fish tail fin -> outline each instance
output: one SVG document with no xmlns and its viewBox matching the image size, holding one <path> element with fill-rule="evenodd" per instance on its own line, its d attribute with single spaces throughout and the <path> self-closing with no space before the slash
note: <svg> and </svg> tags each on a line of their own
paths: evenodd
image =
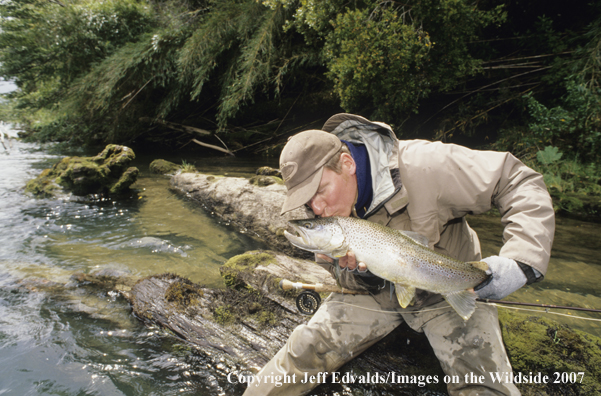
<svg viewBox="0 0 601 396">
<path fill-rule="evenodd" d="M 445 299 L 458 314 L 466 321 L 470 318 L 474 311 L 476 307 L 476 300 L 477 296 L 473 289 L 469 289 L 471 290 L 466 290 L 448 293 L 442 295 Z"/>
<path fill-rule="evenodd" d="M 415 288 L 411 286 L 405 286 L 401 284 L 395 282 L 395 289 L 397 297 L 399 303 L 402 308 L 406 308 L 412 301 L 415 294 Z"/>
</svg>

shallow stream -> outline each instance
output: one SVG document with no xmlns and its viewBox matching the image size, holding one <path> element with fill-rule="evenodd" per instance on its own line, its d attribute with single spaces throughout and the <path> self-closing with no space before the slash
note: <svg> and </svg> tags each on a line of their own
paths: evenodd
<svg viewBox="0 0 601 396">
<path fill-rule="evenodd" d="M 100 269 L 117 269 L 138 277 L 165 272 L 173 272 L 210 287 L 223 287 L 218 269 L 228 258 L 249 250 L 266 248 L 260 240 L 220 220 L 196 205 L 169 191 L 169 178 L 148 173 L 148 165 L 152 158 L 137 158 L 135 165 L 142 171 L 134 187 L 138 192 L 136 199 L 120 202 L 109 200 L 81 203 L 66 199 L 33 199 L 22 192 L 25 183 L 65 155 L 92 155 L 97 153 L 55 153 L 53 148 L 13 141 L 12 148 L 0 152 L 0 309 L 0 395 L 167 395 L 186 394 L 213 395 L 238 393 L 242 390 L 213 375 L 206 367 L 207 363 L 174 337 L 160 330 L 146 327 L 132 316 L 127 302 L 117 294 L 78 292 L 57 295 L 27 291 L 17 285 L 19 280 L 40 278 L 66 284 L 74 272 L 88 273 Z M 601 300 L 598 283 L 601 278 L 601 225 L 559 218 L 551 266 L 544 282 L 524 289 L 511 296 L 510 300 L 601 308 Z M 246 160 L 221 158 L 185 158 L 202 172 L 238 176 L 250 176 L 261 165 L 276 165 L 273 160 Z M 479 233 L 485 254 L 495 254 L 501 243 L 501 229 L 498 218 L 493 216 L 470 217 L 470 223 Z M 558 311 L 568 316 L 544 315 L 601 337 L 601 325 L 597 322 L 572 318 L 578 316 L 601 319 L 601 315 Z"/>
</svg>

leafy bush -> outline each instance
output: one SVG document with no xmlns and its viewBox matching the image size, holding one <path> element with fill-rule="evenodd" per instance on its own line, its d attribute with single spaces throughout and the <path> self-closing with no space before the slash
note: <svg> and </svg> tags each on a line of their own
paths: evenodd
<svg viewBox="0 0 601 396">
<path fill-rule="evenodd" d="M 563 101 L 563 105 L 549 108 L 540 103 L 529 94 L 527 98 L 528 107 L 532 120 L 528 127 L 533 134 L 532 138 L 540 142 L 544 145 L 554 145 L 572 157 L 579 156 L 588 161 L 601 158 L 601 90 L 595 90 L 587 89 L 583 84 L 577 84 L 574 80 L 570 80 L 566 83 L 567 93 Z"/>
<path fill-rule="evenodd" d="M 373 118 L 385 120 L 390 123 L 399 123 L 409 114 L 417 112 L 421 100 L 429 96 L 432 91 L 446 92 L 454 88 L 468 77 L 479 73 L 481 61 L 473 56 L 469 47 L 470 41 L 475 40 L 485 26 L 502 23 L 506 16 L 501 5 L 485 11 L 464 0 L 440 0 L 397 2 L 383 2 L 371 0 L 354 2 L 352 6 L 341 0 L 304 0 L 299 3 L 292 0 L 264 0 L 269 5 L 282 4 L 286 7 L 296 7 L 294 18 L 285 25 L 289 29 L 293 27 L 303 35 L 307 43 L 322 45 L 321 55 L 328 69 L 326 75 L 334 85 L 334 91 L 346 111 L 358 111 Z"/>
<path fill-rule="evenodd" d="M 566 83 L 567 94 L 562 98 L 562 103 L 558 106 L 549 108 L 541 103 L 531 94 L 525 95 L 524 100 L 529 116 L 529 124 L 525 127 L 520 127 L 502 131 L 495 147 L 499 149 L 512 151 L 522 157 L 530 157 L 544 146 L 555 146 L 570 159 L 586 162 L 593 162 L 601 159 L 601 90 L 595 87 L 589 88 L 573 79 L 569 79 Z"/>
<path fill-rule="evenodd" d="M 379 119 L 392 119 L 395 113 L 412 111 L 416 112 L 419 99 L 429 94 L 431 87 L 424 70 L 432 44 L 428 33 L 411 24 L 405 24 L 402 18 L 395 9 L 382 9 L 375 15 L 368 9 L 349 11 L 339 15 L 333 23 L 334 31 L 329 35 L 325 49 L 325 55 L 329 69 L 327 76 L 334 81 L 334 89 L 341 101 L 342 107 L 350 111 L 363 109 L 368 106 L 373 110 L 373 116 Z"/>
<path fill-rule="evenodd" d="M 582 210 L 585 206 L 597 208 L 601 202 L 601 169 L 598 164 L 592 163 L 586 165 L 573 160 L 562 160 L 563 155 L 557 147 L 548 146 L 543 150 L 538 151 L 536 155 L 536 161 L 527 162 L 531 167 L 543 174 L 544 180 L 547 187 L 557 206 L 556 209 L 560 209 L 570 212 L 577 212 Z"/>
</svg>

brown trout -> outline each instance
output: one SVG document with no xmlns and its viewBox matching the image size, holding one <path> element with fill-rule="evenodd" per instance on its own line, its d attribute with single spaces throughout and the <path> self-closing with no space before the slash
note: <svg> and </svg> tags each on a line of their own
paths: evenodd
<svg viewBox="0 0 601 396">
<path fill-rule="evenodd" d="M 293 245 L 305 250 L 326 255 L 333 258 L 341 257 L 351 251 L 355 254 L 357 261 L 365 263 L 369 271 L 379 277 L 394 283 L 397 297 L 401 307 L 406 308 L 414 299 L 416 288 L 440 294 L 464 320 L 468 320 L 474 311 L 477 296 L 473 289 L 477 285 L 487 279 L 488 265 L 483 262 L 463 262 L 436 252 L 428 247 L 428 242 L 426 238 L 414 232 L 395 230 L 369 221 L 347 217 L 330 217 L 301 220 L 293 220 L 288 223 L 298 235 L 294 235 L 286 231 L 285 236 Z"/>
</svg>

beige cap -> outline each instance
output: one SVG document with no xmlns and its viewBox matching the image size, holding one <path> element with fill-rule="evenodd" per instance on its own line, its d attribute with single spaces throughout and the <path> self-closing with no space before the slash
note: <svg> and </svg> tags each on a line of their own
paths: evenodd
<svg viewBox="0 0 601 396">
<path fill-rule="evenodd" d="M 291 137 L 283 149 L 280 156 L 280 170 L 288 191 L 281 213 L 282 215 L 307 203 L 317 192 L 323 172 L 323 166 L 342 148 L 342 142 L 333 134 L 319 130 L 309 130 L 297 134 Z"/>
</svg>

